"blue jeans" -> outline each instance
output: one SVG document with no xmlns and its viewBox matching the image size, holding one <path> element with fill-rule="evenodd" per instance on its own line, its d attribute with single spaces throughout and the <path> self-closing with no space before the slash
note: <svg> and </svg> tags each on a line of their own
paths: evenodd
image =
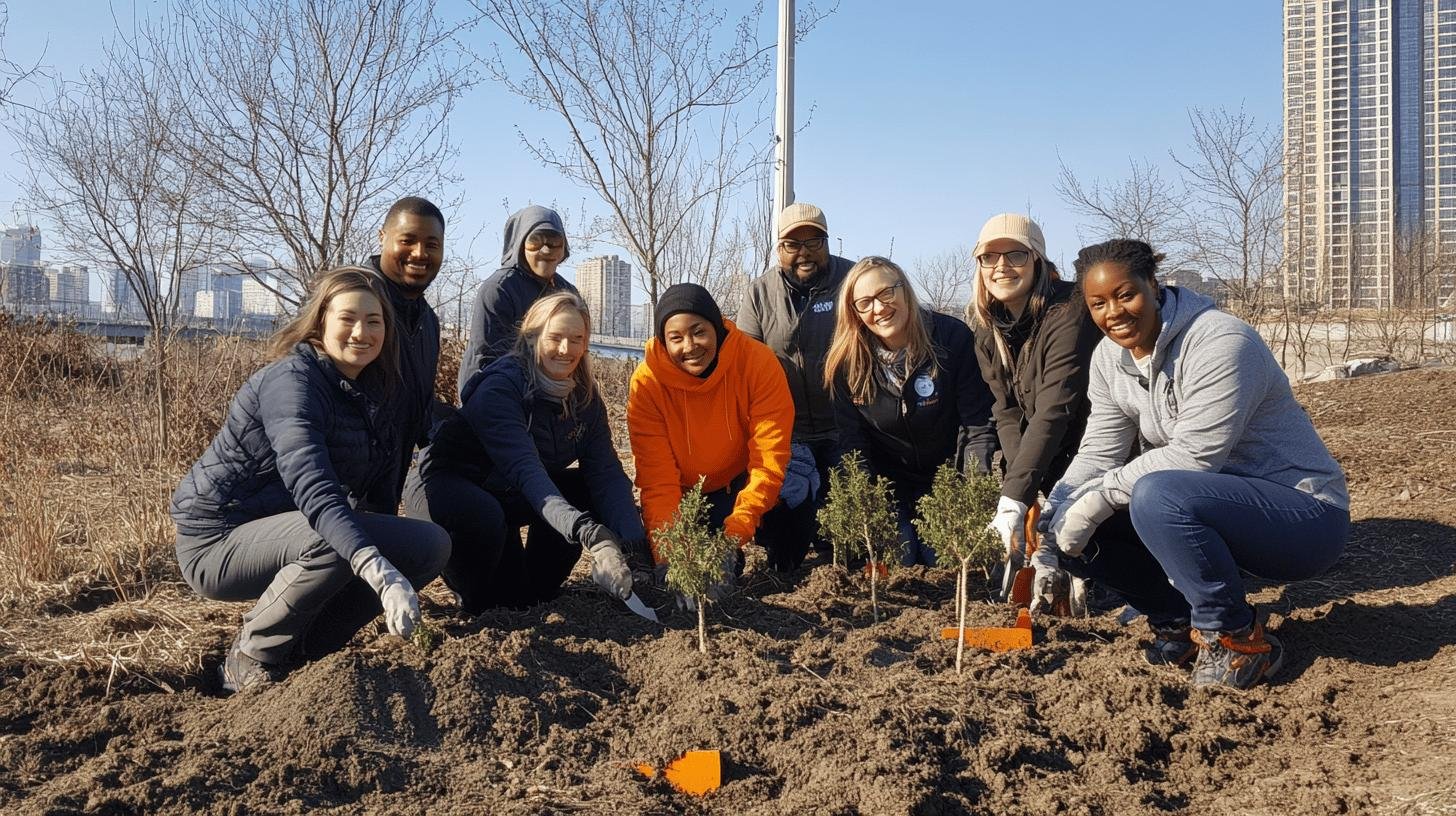
<svg viewBox="0 0 1456 816">
<path fill-rule="evenodd" d="M 1161 471 L 1146 475 L 1137 481 L 1128 510 L 1116 513 L 1099 527 L 1081 558 L 1060 559 L 1070 573 L 1096 580 L 1148 616 L 1154 626 L 1191 620 L 1191 625 L 1203 631 L 1235 632 L 1252 624 L 1253 610 L 1246 600 L 1241 570 L 1262 578 L 1288 582 L 1312 577 L 1331 567 L 1344 549 L 1349 529 L 1349 511 L 1322 502 L 1301 491 L 1261 479 L 1224 474 L 1189 471 Z"/>
<path fill-rule="evenodd" d="M 919 485 L 896 482 L 894 486 L 896 521 L 902 546 L 901 561 L 903 566 L 913 566 L 918 564 L 928 566 L 936 566 L 936 552 L 921 540 L 912 520 L 917 516 L 916 504 L 920 498 L 930 492 L 930 485 Z"/>
</svg>

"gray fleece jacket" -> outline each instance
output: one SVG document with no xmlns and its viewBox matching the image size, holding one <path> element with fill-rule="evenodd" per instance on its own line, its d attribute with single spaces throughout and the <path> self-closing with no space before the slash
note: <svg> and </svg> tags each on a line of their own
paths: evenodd
<svg viewBox="0 0 1456 816">
<path fill-rule="evenodd" d="M 1318 435 L 1307 413 L 1294 398 L 1287 379 L 1263 340 L 1249 324 L 1215 309 L 1209 297 L 1170 285 L 1161 289 L 1161 329 L 1152 355 L 1151 382 L 1145 382 L 1130 353 L 1104 336 L 1092 356 L 1089 389 L 1091 411 L 1078 453 L 1048 499 L 1057 506 L 1088 489 L 1102 489 L 1115 507 L 1127 506 L 1136 482 L 1147 473 L 1165 470 L 1217 472 L 1262 479 L 1300 490 L 1327 504 L 1348 510 L 1349 501 L 1344 474 Z"/>
</svg>

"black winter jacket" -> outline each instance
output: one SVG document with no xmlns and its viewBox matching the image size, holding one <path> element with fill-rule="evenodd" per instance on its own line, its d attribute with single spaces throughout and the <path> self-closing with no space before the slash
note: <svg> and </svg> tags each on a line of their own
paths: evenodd
<svg viewBox="0 0 1456 816">
<path fill-rule="evenodd" d="M 401 287 L 382 273 L 379 255 L 373 255 L 368 263 L 383 279 L 394 310 L 401 382 L 391 391 L 385 406 L 388 410 L 390 422 L 398 429 L 399 461 L 395 481 L 381 486 L 368 497 L 369 508 L 391 514 L 397 511 L 404 482 L 415 447 L 427 445 L 435 402 L 435 382 L 440 350 L 440 329 L 437 315 L 424 297 L 408 298 Z"/>
<path fill-rule="evenodd" d="M 346 559 L 372 542 L 357 521 L 353 504 L 379 484 L 392 485 L 396 478 L 398 440 L 393 426 L 381 420 L 375 371 L 367 368 L 358 381 L 343 376 L 327 356 L 302 342 L 289 355 L 264 367 L 247 381 L 234 398 L 221 431 L 175 490 L 170 511 L 180 534 L 200 537 L 223 534 L 247 522 L 295 510 L 303 512 L 312 528 Z"/>
<path fill-rule="evenodd" d="M 784 369 L 795 408 L 793 441 L 805 443 L 832 442 L 836 436 L 835 416 L 831 396 L 823 385 L 824 362 L 835 328 L 835 296 L 840 285 L 853 262 L 831 254 L 828 271 L 813 286 L 801 308 L 796 306 L 794 295 L 781 269 L 776 266 L 750 284 L 734 322 L 746 334 L 768 345 L 775 353 Z"/>
<path fill-rule="evenodd" d="M 1000 364 L 993 328 L 977 328 L 975 344 L 978 363 L 994 398 L 993 413 L 1006 467 L 1003 483 L 1003 495 L 1029 505 L 1040 491 L 1049 493 L 1075 456 L 1089 415 L 1088 386 L 1091 355 L 1102 337 L 1071 282 L 1056 281 L 1046 309 L 1039 322 L 1029 313 L 1022 320 L 1031 323 L 1017 328 L 1029 334 L 1009 371 Z"/>
<path fill-rule="evenodd" d="M 463 407 L 436 426 L 431 446 L 421 453 L 420 468 L 422 478 L 434 470 L 445 470 L 467 478 L 495 495 L 519 495 L 560 535 L 577 542 L 584 524 L 596 520 L 628 542 L 643 541 L 646 537 L 630 484 L 614 447 L 604 405 L 599 395 L 573 415 L 564 412 L 561 402 L 537 396 L 528 387 L 526 371 L 516 355 L 506 355 L 492 363 L 466 383 Z M 576 462 L 592 491 L 594 515 L 567 502 L 554 482 L 554 477 Z"/>
<path fill-rule="evenodd" d="M 959 319 L 924 310 L 938 370 L 932 378 L 926 364 L 908 375 L 900 397 L 881 387 L 868 404 L 856 405 L 850 395 L 845 375 L 840 371 L 835 379 L 834 400 L 839 456 L 852 451 L 862 452 L 873 474 L 885 476 L 900 486 L 928 487 L 937 468 L 946 461 L 988 472 L 997 441 L 991 418 L 991 396 L 975 362 L 972 333 Z"/>
</svg>

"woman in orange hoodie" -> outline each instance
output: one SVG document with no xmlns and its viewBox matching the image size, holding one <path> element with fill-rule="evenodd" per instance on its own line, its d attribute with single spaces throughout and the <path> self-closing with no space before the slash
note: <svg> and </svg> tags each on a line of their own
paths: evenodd
<svg viewBox="0 0 1456 816">
<path fill-rule="evenodd" d="M 656 334 L 646 345 L 644 361 L 638 366 L 631 380 L 627 419 L 645 525 L 650 536 L 670 521 L 683 495 L 703 477 L 710 504 L 710 522 L 742 545 L 754 539 L 762 515 L 776 504 L 789 460 L 794 408 L 782 368 L 769 348 L 740 331 L 724 317 L 708 291 L 697 284 L 678 284 L 666 289 L 656 305 Z M 731 582 L 742 572 L 742 552 L 724 581 Z"/>
</svg>

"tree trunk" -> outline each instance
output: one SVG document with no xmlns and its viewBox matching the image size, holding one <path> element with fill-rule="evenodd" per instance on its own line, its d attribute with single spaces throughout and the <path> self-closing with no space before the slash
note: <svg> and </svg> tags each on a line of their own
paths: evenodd
<svg viewBox="0 0 1456 816">
<path fill-rule="evenodd" d="M 967 594 L 968 572 L 969 560 L 962 558 L 957 588 L 958 626 L 958 636 L 956 660 L 956 668 L 957 674 L 961 674 L 962 670 L 966 628 L 966 615 L 968 603 Z"/>
<path fill-rule="evenodd" d="M 706 634 L 706 621 L 705 612 L 707 601 L 706 597 L 699 597 L 697 605 L 698 607 L 698 640 L 700 653 L 706 655 L 708 652 Z"/>
<path fill-rule="evenodd" d="M 152 334 L 155 358 L 154 379 L 157 416 L 158 448 L 155 454 L 159 461 L 165 457 L 169 449 L 169 421 L 166 388 L 166 367 L 167 363 L 164 333 L 159 327 Z"/>
</svg>

